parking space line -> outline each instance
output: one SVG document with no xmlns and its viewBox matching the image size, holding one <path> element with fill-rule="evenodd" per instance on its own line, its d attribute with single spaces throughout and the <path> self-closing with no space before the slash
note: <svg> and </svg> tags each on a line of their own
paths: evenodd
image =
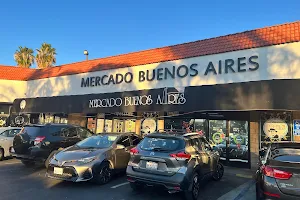
<svg viewBox="0 0 300 200">
<path fill-rule="evenodd" d="M 129 182 L 124 182 L 126 183 L 122 183 L 111 187 L 113 189 L 123 186 L 129 184 Z"/>
<path fill-rule="evenodd" d="M 20 162 L 10 162 L 8 163 L 2 163 L 6 165 L 15 164 L 20 164 Z"/>
</svg>

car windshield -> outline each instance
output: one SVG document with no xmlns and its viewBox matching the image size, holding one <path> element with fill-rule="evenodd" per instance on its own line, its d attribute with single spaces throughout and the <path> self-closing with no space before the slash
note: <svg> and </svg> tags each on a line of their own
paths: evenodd
<svg viewBox="0 0 300 200">
<path fill-rule="evenodd" d="M 119 136 L 113 135 L 98 135 L 96 136 L 92 136 L 76 144 L 79 148 L 107 148 L 111 146 L 118 137 Z"/>
<path fill-rule="evenodd" d="M 185 143 L 183 140 L 174 138 L 165 138 L 147 137 L 141 142 L 140 147 L 141 149 L 151 151 L 173 151 L 177 150 L 182 149 L 185 147 Z"/>
</svg>

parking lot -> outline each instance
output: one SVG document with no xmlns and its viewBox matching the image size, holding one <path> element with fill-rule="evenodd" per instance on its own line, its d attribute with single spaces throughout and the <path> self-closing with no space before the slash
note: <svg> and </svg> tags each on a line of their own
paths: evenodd
<svg viewBox="0 0 300 200">
<path fill-rule="evenodd" d="M 24 167 L 20 161 L 15 159 L 9 159 L 0 162 L 0 178 L 1 192 L 0 199 L 11 200 L 15 200 L 19 199 L 26 200 L 70 199 L 74 200 L 79 199 L 86 199 L 84 200 L 95 199 L 120 200 L 155 199 L 174 200 L 181 199 L 178 194 L 168 194 L 167 192 L 158 190 L 154 188 L 148 188 L 138 193 L 134 193 L 126 181 L 126 177 L 123 175 L 114 178 L 109 184 L 101 186 L 86 182 L 78 183 L 65 182 L 49 179 L 45 177 L 45 169 L 41 167 L 29 168 Z M 222 199 L 221 197 L 234 191 L 238 187 L 250 181 L 249 177 L 237 176 L 234 175 L 225 171 L 225 174 L 222 180 L 218 182 L 211 181 L 203 188 L 199 199 L 212 200 Z"/>
</svg>

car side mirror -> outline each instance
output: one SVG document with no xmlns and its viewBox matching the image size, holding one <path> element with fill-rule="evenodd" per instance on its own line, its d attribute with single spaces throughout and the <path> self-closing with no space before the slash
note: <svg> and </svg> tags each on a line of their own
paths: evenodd
<svg viewBox="0 0 300 200">
<path fill-rule="evenodd" d="M 118 144 L 116 148 L 116 149 L 121 150 L 121 149 L 125 149 L 125 146 L 124 145 Z"/>
</svg>

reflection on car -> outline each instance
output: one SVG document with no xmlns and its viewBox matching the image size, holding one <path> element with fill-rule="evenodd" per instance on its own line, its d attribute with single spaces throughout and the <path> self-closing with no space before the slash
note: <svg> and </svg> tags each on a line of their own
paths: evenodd
<svg viewBox="0 0 300 200">
<path fill-rule="evenodd" d="M 91 180 L 98 184 L 104 184 L 110 181 L 113 173 L 125 172 L 130 156 L 130 150 L 140 142 L 141 138 L 137 135 L 133 133 L 104 133 L 92 136 L 78 143 L 55 154 L 53 156 L 50 160 L 47 172 L 48 177 L 68 181 L 78 182 Z"/>
</svg>

